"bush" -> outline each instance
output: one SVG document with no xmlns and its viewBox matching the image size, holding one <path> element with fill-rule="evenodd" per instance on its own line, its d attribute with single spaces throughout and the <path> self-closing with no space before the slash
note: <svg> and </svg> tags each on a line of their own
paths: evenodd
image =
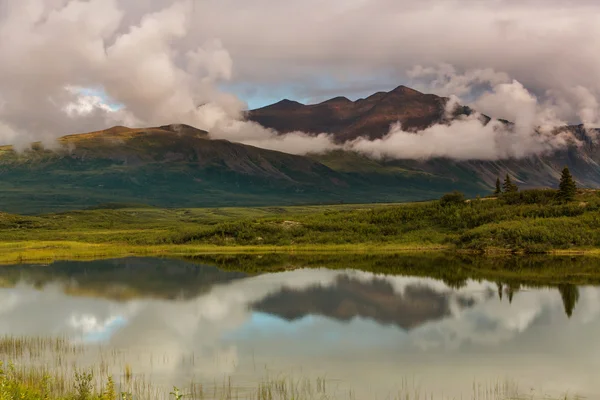
<svg viewBox="0 0 600 400">
<path fill-rule="evenodd" d="M 501 197 L 503 201 L 507 204 L 511 205 L 526 204 L 548 204 L 556 200 L 556 195 L 557 191 L 550 189 L 533 189 L 531 190 L 526 190 L 519 192 L 512 192 L 504 193 Z"/>
<path fill-rule="evenodd" d="M 463 193 L 457 191 L 453 191 L 455 192 L 448 193 L 441 197 L 440 201 L 440 205 L 445 206 L 456 204 L 464 204 L 465 202 L 465 197 Z"/>
</svg>

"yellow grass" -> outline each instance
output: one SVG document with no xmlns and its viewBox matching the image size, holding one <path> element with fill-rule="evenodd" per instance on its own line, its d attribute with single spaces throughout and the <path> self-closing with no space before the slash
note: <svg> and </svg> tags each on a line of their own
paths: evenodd
<svg viewBox="0 0 600 400">
<path fill-rule="evenodd" d="M 448 247 L 437 245 L 395 245 L 391 244 L 377 245 L 370 244 L 271 246 L 267 245 L 245 246 L 185 245 L 134 245 L 109 243 L 111 244 L 99 244 L 65 241 L 20 241 L 18 242 L 0 242 L 0 263 L 11 264 L 26 262 L 50 262 L 58 260 L 82 260 L 119 257 L 138 256 L 174 256 L 204 254 L 282 253 L 325 253 L 348 252 L 358 253 L 383 252 L 408 252 L 417 251 L 421 252 L 443 251 Z"/>
</svg>

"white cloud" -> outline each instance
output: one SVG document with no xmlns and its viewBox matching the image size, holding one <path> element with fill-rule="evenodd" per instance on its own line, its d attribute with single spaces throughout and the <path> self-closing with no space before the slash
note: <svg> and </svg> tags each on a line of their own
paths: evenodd
<svg viewBox="0 0 600 400">
<path fill-rule="evenodd" d="M 589 127 L 599 126 L 600 60 L 597 49 L 600 45 L 599 4 L 580 0 L 565 11 L 560 2 L 529 0 L 479 3 L 471 0 L 364 0 L 352 2 L 333 0 L 326 6 L 315 0 L 293 3 L 263 0 L 250 6 L 235 0 L 211 1 L 127 0 L 0 0 L 0 100 L 0 141 L 23 144 L 35 140 L 49 140 L 64 134 L 102 129 L 111 124 L 155 125 L 180 122 L 211 130 L 212 136 L 299 154 L 337 148 L 326 132 L 314 139 L 298 132 L 279 138 L 272 131 L 239 121 L 246 104 L 235 96 L 223 93 L 217 88 L 223 81 L 260 87 L 265 92 L 286 87 L 300 97 L 319 97 L 324 79 L 336 84 L 325 89 L 347 95 L 366 82 L 394 87 L 401 82 L 424 79 L 423 87 L 443 95 L 456 95 L 493 116 L 515 117 L 524 128 L 543 121 L 547 128 L 560 121 L 583 122 Z M 398 149 L 394 154 L 419 158 L 431 153 L 447 157 L 495 159 L 505 154 L 528 155 L 555 148 L 564 138 L 541 145 L 521 131 L 518 147 L 533 146 L 520 151 L 506 150 L 503 144 L 492 147 L 497 138 L 482 127 L 482 151 L 473 148 L 471 155 L 442 144 L 460 128 L 473 138 L 473 121 L 462 121 L 443 134 L 441 125 L 423 137 L 442 138 L 439 144 L 426 143 L 424 152 L 402 148 L 402 140 L 419 146 L 423 140 L 401 135 L 395 140 L 359 144 L 369 155 L 386 151 L 377 149 L 382 143 Z M 106 93 L 111 103 L 64 89 L 72 87 L 99 88 Z M 112 112 L 111 102 L 124 105 L 119 113 Z M 391 137 L 400 130 L 394 126 Z"/>
</svg>

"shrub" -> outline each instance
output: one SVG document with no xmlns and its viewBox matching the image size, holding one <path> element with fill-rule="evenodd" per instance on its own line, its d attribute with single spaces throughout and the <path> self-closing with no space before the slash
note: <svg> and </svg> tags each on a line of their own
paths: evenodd
<svg viewBox="0 0 600 400">
<path fill-rule="evenodd" d="M 519 192 L 510 192 L 502 194 L 502 199 L 505 203 L 510 205 L 527 204 L 548 204 L 554 201 L 556 197 L 556 190 L 548 189 L 534 189 L 530 190 L 526 190 Z"/>
<path fill-rule="evenodd" d="M 456 204 L 464 204 L 465 202 L 465 198 L 464 194 L 458 191 L 453 191 L 455 192 L 448 193 L 442 196 L 440 200 L 440 205 L 445 206 Z"/>
</svg>

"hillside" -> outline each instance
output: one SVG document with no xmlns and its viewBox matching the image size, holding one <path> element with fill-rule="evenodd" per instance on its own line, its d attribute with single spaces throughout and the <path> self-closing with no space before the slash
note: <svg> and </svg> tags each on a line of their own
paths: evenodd
<svg viewBox="0 0 600 400">
<path fill-rule="evenodd" d="M 383 171 L 375 182 L 371 173 L 337 171 L 315 159 L 267 150 L 223 140 L 209 140 L 206 132 L 182 125 L 171 125 L 161 127 L 142 129 L 115 127 L 107 130 L 62 137 L 58 149 L 47 150 L 37 144 L 25 152 L 17 153 L 10 147 L 0 147 L 0 206 L 2 211 L 18 213 L 40 213 L 90 207 L 105 203 L 140 203 L 163 207 L 249 206 L 360 202 L 411 201 L 437 197 L 457 186 L 453 179 L 413 171 L 395 172 Z M 466 181 L 458 187 L 469 193 L 485 193 L 488 189 L 476 182 Z"/>
</svg>

